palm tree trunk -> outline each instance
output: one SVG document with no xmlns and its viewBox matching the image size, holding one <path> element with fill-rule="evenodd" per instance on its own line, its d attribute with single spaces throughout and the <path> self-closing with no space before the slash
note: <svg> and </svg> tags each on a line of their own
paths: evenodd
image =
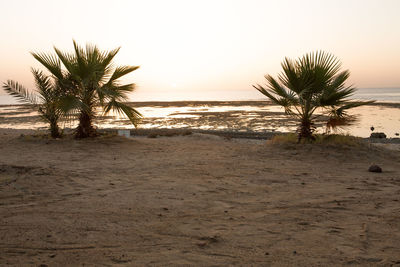
<svg viewBox="0 0 400 267">
<path fill-rule="evenodd" d="M 79 124 L 76 130 L 75 137 L 76 138 L 84 138 L 97 136 L 97 133 L 95 128 L 93 127 L 92 122 L 92 114 L 84 111 L 82 111 L 79 117 Z"/>
<path fill-rule="evenodd" d="M 54 120 L 50 121 L 50 129 L 51 137 L 54 138 L 60 138 L 61 136 L 60 130 L 57 123 L 57 120 Z"/>
<path fill-rule="evenodd" d="M 315 137 L 312 135 L 314 130 L 312 127 L 313 123 L 307 118 L 302 119 L 302 120 L 298 130 L 298 143 L 302 142 L 301 141 L 301 139 L 311 140 L 315 140 Z"/>
</svg>

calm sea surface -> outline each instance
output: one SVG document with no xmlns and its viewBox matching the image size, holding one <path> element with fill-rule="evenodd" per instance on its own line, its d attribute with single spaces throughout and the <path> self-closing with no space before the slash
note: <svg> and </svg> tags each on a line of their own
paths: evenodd
<svg viewBox="0 0 400 267">
<path fill-rule="evenodd" d="M 365 88 L 361 89 L 358 89 L 353 97 L 357 99 L 368 100 L 375 100 L 378 102 L 396 103 L 400 103 L 400 88 Z"/>
</svg>

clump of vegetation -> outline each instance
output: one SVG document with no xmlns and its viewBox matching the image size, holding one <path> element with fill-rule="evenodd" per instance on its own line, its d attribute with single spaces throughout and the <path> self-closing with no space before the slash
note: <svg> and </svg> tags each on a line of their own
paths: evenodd
<svg viewBox="0 0 400 267">
<path fill-rule="evenodd" d="M 329 135 L 317 135 L 317 143 L 329 145 L 331 144 L 334 145 L 357 146 L 360 146 L 366 143 L 364 141 L 362 138 L 349 135 L 331 134 Z"/>
<path fill-rule="evenodd" d="M 330 134 L 331 135 L 321 134 L 316 134 L 313 141 L 308 139 L 302 139 L 301 143 L 311 143 L 311 141 L 315 144 L 327 145 L 350 146 L 360 146 L 365 143 L 362 138 L 356 137 L 350 135 Z M 292 133 L 277 135 L 273 137 L 267 141 L 268 144 L 287 145 L 294 144 L 298 143 L 298 135 Z"/>
<path fill-rule="evenodd" d="M 62 89 L 64 95 L 59 101 L 62 109 L 66 114 L 78 116 L 79 124 L 75 132 L 75 138 L 82 138 L 96 136 L 97 132 L 93 125 L 96 114 L 95 107 L 100 106 L 103 110 L 104 114 L 108 114 L 111 110 L 120 115 L 125 115 L 136 127 L 142 116 L 140 113 L 125 103 L 128 99 L 128 94 L 134 91 L 135 84 L 120 84 L 120 78 L 134 71 L 140 67 L 136 66 L 120 66 L 114 67 L 112 61 L 120 48 L 109 51 L 100 51 L 98 47 L 88 44 L 85 49 L 81 47 L 73 40 L 74 50 L 71 54 L 54 48 L 56 54 L 32 53 L 35 59 L 39 61 L 52 75 L 56 79 L 58 87 Z"/>
<path fill-rule="evenodd" d="M 158 134 L 156 133 L 151 133 L 146 136 L 149 138 L 157 138 L 158 136 Z"/>
<path fill-rule="evenodd" d="M 6 92 L 15 97 L 21 102 L 30 103 L 36 108 L 43 120 L 49 124 L 50 133 L 52 138 L 59 138 L 62 134 L 58 125 L 59 120 L 63 115 L 60 104 L 60 100 L 65 93 L 51 77 L 46 75 L 41 71 L 32 68 L 32 72 L 35 79 L 36 87 L 36 91 L 32 91 L 28 90 L 23 86 L 17 82 L 10 80 L 3 84 L 3 88 Z"/>
<path fill-rule="evenodd" d="M 157 138 L 158 136 L 163 137 L 183 136 L 191 135 L 193 131 L 189 130 L 171 129 L 162 129 L 164 130 L 153 131 L 155 132 L 151 132 L 146 136 L 149 138 Z"/>
<path fill-rule="evenodd" d="M 328 116 L 328 119 L 326 123 L 327 131 L 343 126 L 348 125 L 355 121 L 355 117 L 348 114 L 349 109 L 374 102 L 375 101 L 352 101 L 348 99 L 354 94 L 356 89 L 350 86 L 346 86 L 345 83 L 350 74 L 348 70 L 340 71 L 341 67 L 340 61 L 332 55 L 321 51 L 314 53 L 309 53 L 296 60 L 286 58 L 282 63 L 283 72 L 275 79 L 270 75 L 266 75 L 267 85 L 266 87 L 259 85 L 253 86 L 259 91 L 266 96 L 274 103 L 283 107 L 287 115 L 297 118 L 300 122 L 297 132 L 297 143 L 303 139 L 314 141 L 317 139 L 313 134 L 315 129 L 314 122 L 317 117 Z"/>
<path fill-rule="evenodd" d="M 273 136 L 271 139 L 267 140 L 267 143 L 270 144 L 284 145 L 289 144 L 296 144 L 297 142 L 297 135 L 293 133 L 289 133 L 287 134 L 281 134 Z"/>
</svg>

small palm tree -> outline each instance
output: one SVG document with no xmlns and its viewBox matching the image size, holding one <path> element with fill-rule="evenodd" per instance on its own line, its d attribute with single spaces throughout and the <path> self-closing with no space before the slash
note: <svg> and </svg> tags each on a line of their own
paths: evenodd
<svg viewBox="0 0 400 267">
<path fill-rule="evenodd" d="M 59 100 L 61 96 L 62 92 L 56 83 L 52 82 L 51 77 L 48 76 L 42 73 L 44 72 L 38 70 L 32 69 L 36 84 L 36 93 L 30 91 L 17 82 L 10 80 L 3 84 L 3 89 L 12 96 L 17 97 L 20 101 L 32 104 L 36 107 L 43 120 L 50 124 L 50 132 L 52 137 L 55 138 L 61 137 L 60 129 L 58 125 L 58 120 L 62 117 L 63 113 L 59 105 Z"/>
<path fill-rule="evenodd" d="M 371 103 L 374 101 L 350 101 L 349 99 L 354 93 L 356 89 L 350 86 L 346 86 L 345 83 L 350 74 L 348 70 L 340 71 L 341 65 L 340 61 L 331 54 L 320 51 L 307 54 L 297 60 L 293 60 L 286 58 L 282 63 L 283 72 L 279 74 L 277 80 L 270 75 L 266 75 L 267 84 L 266 88 L 260 85 L 252 86 L 269 98 L 274 103 L 285 108 L 285 113 L 299 119 L 300 123 L 298 130 L 298 141 L 300 142 L 302 138 L 310 140 L 314 140 L 313 132 L 315 128 L 313 122 L 318 117 L 328 114 L 327 129 L 348 124 L 355 119 L 346 112 L 351 108 Z M 314 114 L 317 109 L 322 112 L 319 114 Z"/>
<path fill-rule="evenodd" d="M 105 114 L 113 111 L 117 113 L 128 117 L 132 124 L 136 126 L 142 116 L 138 111 L 124 103 L 128 98 L 128 94 L 134 90 L 135 86 L 133 83 L 121 85 L 119 79 L 123 76 L 139 68 L 138 66 L 119 66 L 114 68 L 112 64 L 112 60 L 118 52 L 119 48 L 109 51 L 100 51 L 97 46 L 87 45 L 85 49 L 79 46 L 73 41 L 74 49 L 74 53 L 65 53 L 54 47 L 55 55 L 39 53 L 31 53 L 57 80 L 57 85 L 65 91 L 66 96 L 61 99 L 62 109 L 66 112 L 78 114 L 79 124 L 74 135 L 78 138 L 83 138 L 97 135 L 93 122 L 96 116 L 95 107 L 101 106 Z"/>
</svg>

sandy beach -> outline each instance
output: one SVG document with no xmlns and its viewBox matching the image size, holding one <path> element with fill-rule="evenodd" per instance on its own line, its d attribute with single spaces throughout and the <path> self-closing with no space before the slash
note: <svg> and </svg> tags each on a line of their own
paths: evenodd
<svg viewBox="0 0 400 267">
<path fill-rule="evenodd" d="M 85 140 L 62 139 L 56 140 L 32 136 L 32 131 L 1 129 L 0 182 L 0 265 L 35 266 L 78 266 L 85 265 L 108 266 L 115 265 L 124 266 L 217 266 L 228 265 L 251 266 L 336 266 L 350 264 L 362 266 L 392 266 L 400 263 L 400 159 L 398 152 L 371 145 L 356 147 L 312 145 L 268 145 L 264 140 L 232 139 L 211 135 L 195 134 L 186 136 L 150 138 L 144 137 L 125 138 L 116 136 Z M 367 171 L 372 162 L 383 167 L 383 173 L 371 173 Z"/>
</svg>

